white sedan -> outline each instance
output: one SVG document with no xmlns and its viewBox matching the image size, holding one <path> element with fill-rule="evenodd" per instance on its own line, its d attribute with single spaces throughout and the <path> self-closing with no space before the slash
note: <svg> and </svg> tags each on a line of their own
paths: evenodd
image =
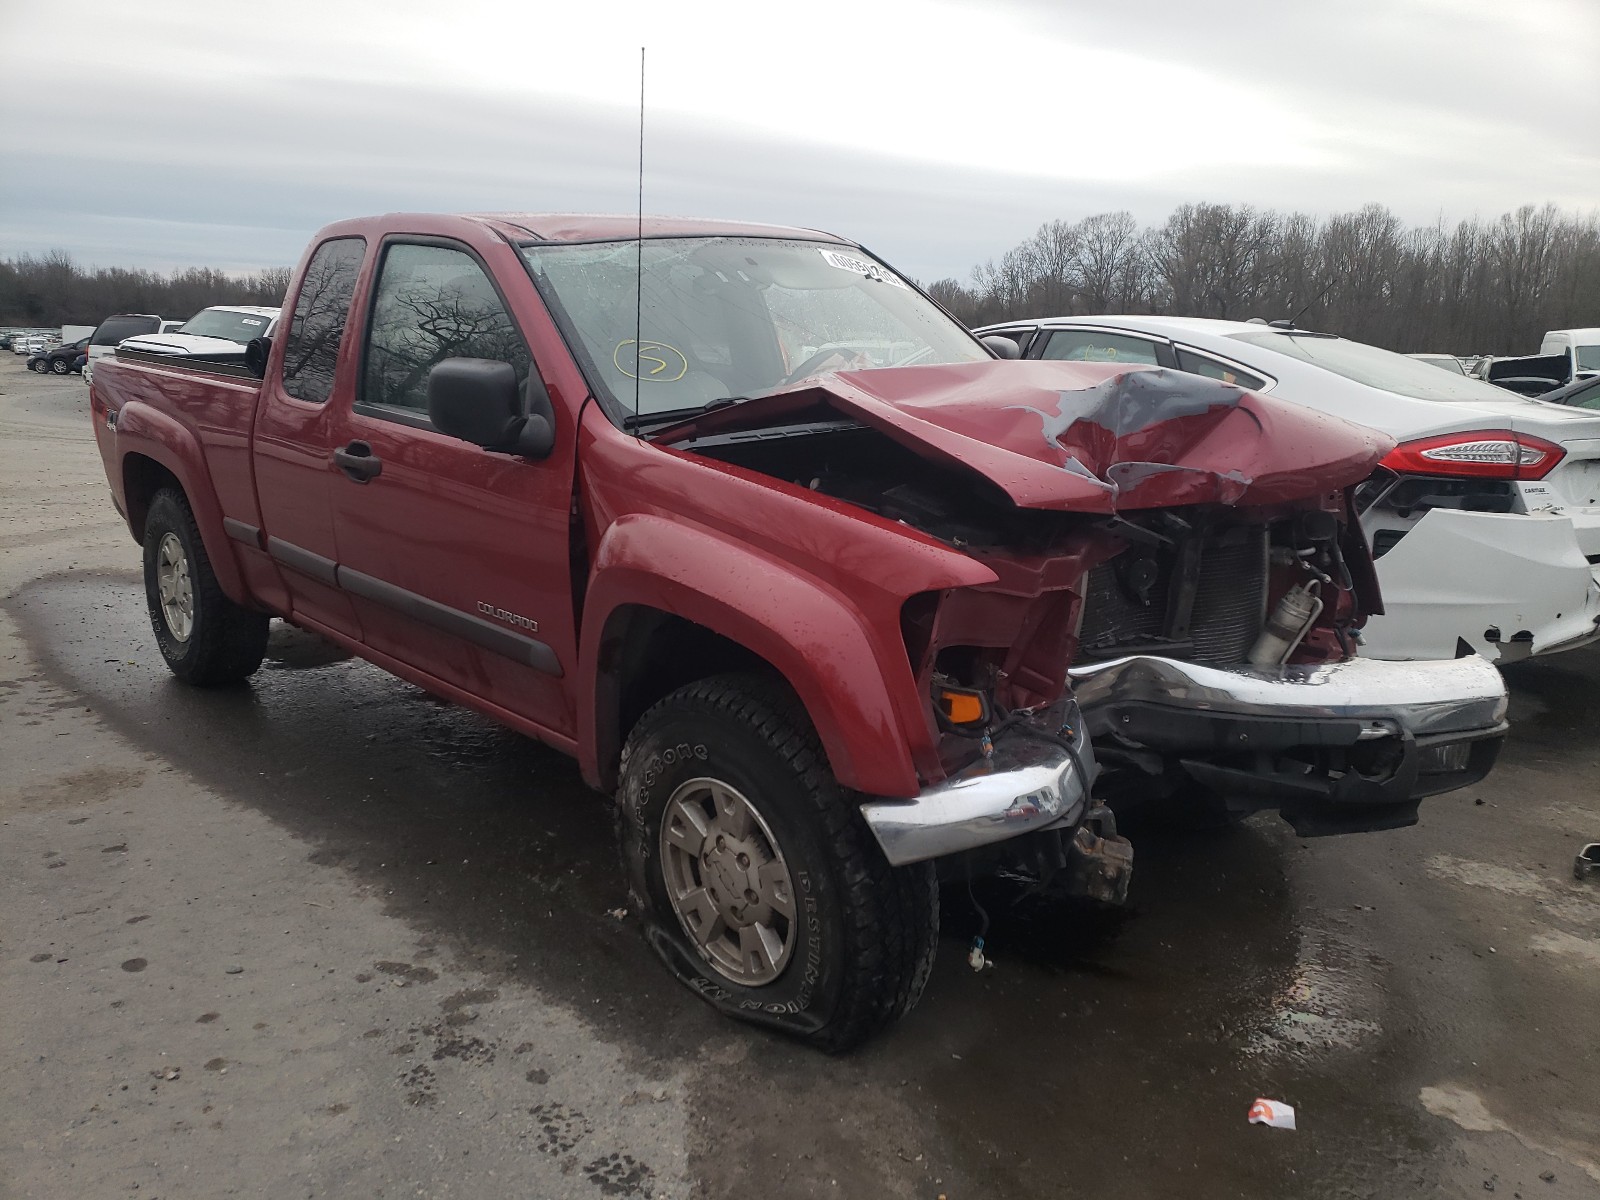
<svg viewBox="0 0 1600 1200">
<path fill-rule="evenodd" d="M 976 331 L 1016 341 L 1023 357 L 1138 363 L 1197 373 L 1302 404 L 1387 432 L 1400 443 L 1357 493 L 1357 506 L 1376 561 L 1386 611 L 1365 626 L 1366 655 L 1394 659 L 1450 658 L 1471 650 L 1499 663 L 1569 649 L 1600 638 L 1600 413 L 1530 399 L 1377 347 L 1290 327 L 1194 318 L 1104 316 L 1009 322 Z"/>
</svg>

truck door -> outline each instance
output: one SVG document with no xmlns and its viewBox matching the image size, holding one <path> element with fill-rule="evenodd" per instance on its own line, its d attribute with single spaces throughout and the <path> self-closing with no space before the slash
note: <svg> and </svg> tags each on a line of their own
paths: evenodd
<svg viewBox="0 0 1600 1200">
<path fill-rule="evenodd" d="M 560 678 L 577 660 L 568 542 L 575 440 L 568 431 L 551 457 L 538 463 L 486 450 L 435 431 L 427 415 L 427 376 L 434 365 L 454 356 L 511 362 L 521 382 L 535 369 L 528 344 L 485 265 L 465 246 L 438 238 L 386 241 L 377 266 L 352 404 L 342 415 L 332 494 L 341 584 L 353 598 L 367 646 L 563 737 L 572 736 L 576 720 Z"/>
<path fill-rule="evenodd" d="M 254 431 L 253 458 L 265 548 L 278 565 L 293 613 L 309 623 L 355 639 L 361 633 L 350 597 L 338 587 L 334 571 L 338 560 L 330 493 L 338 477 L 330 469 L 340 403 L 333 399 L 336 380 L 348 380 L 350 372 L 336 370 L 367 244 L 363 238 L 349 237 L 325 240 L 308 259 L 285 339 L 281 368 L 265 378 Z"/>
</svg>

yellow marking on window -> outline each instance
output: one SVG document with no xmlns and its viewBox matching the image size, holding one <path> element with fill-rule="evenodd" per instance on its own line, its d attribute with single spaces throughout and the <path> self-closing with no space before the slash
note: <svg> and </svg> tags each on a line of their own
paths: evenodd
<svg viewBox="0 0 1600 1200">
<path fill-rule="evenodd" d="M 687 358 L 681 351 L 667 343 L 649 340 L 641 341 L 636 355 L 634 369 L 624 364 L 623 353 L 626 348 L 634 345 L 634 339 L 625 339 L 617 344 L 613 354 L 614 365 L 624 376 L 650 382 L 675 382 L 682 379 L 688 372 Z M 642 368 L 643 374 L 634 373 Z"/>
</svg>

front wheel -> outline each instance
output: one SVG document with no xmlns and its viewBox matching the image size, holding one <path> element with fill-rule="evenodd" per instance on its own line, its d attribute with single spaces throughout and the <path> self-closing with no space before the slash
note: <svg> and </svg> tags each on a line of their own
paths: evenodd
<svg viewBox="0 0 1600 1200">
<path fill-rule="evenodd" d="M 755 676 L 719 676 L 686 686 L 659 702 L 638 721 L 623 752 L 619 798 L 623 858 L 633 902 L 644 912 L 649 939 L 678 978 L 727 1015 L 776 1027 L 830 1052 L 848 1049 L 913 1007 L 931 971 L 938 930 L 937 883 L 931 864 L 891 868 L 859 813 L 859 803 L 833 779 L 817 736 L 798 701 L 780 684 Z"/>
<path fill-rule="evenodd" d="M 184 681 L 201 687 L 237 681 L 253 674 L 263 661 L 269 630 L 269 617 L 235 605 L 224 593 L 212 569 L 189 504 L 180 491 L 164 488 L 151 500 L 144 531 L 144 574 L 148 608 L 158 646 L 171 672 Z"/>
<path fill-rule="evenodd" d="M 44 359 L 39 359 L 28 365 L 33 372 L 44 374 L 48 371 L 48 366 Z"/>
</svg>

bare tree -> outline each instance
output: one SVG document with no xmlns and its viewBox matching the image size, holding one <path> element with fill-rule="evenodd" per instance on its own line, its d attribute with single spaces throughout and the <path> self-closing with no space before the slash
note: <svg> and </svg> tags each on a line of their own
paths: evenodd
<svg viewBox="0 0 1600 1200">
<path fill-rule="evenodd" d="M 69 324 L 93 325 L 114 312 L 149 312 L 180 320 L 203 308 L 219 304 L 281 305 L 288 284 L 289 268 L 272 268 L 250 275 L 234 275 L 211 268 L 188 268 L 164 276 L 155 272 L 117 268 L 88 269 L 77 265 L 66 251 L 52 250 L 41 256 L 24 255 L 0 261 L 0 323 L 33 326 Z"/>
</svg>

